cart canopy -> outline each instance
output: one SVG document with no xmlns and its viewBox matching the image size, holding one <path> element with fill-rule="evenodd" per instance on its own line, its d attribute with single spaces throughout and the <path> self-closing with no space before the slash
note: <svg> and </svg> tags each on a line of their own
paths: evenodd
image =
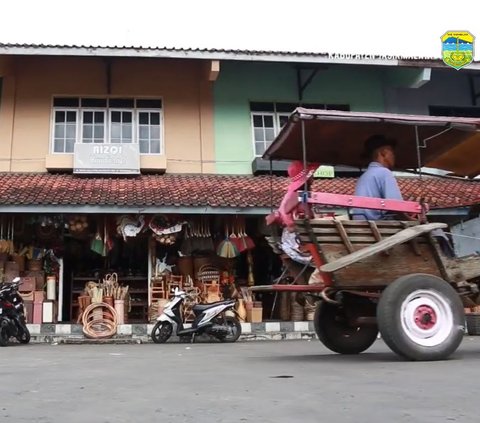
<svg viewBox="0 0 480 423">
<path fill-rule="evenodd" d="M 297 108 L 291 115 L 287 123 L 262 157 L 268 160 L 301 160 L 303 156 L 302 149 L 302 123 L 304 121 L 307 161 L 330 165 L 344 165 L 362 168 L 368 164 L 368 159 L 363 156 L 365 140 L 377 133 L 396 140 L 396 169 L 413 169 L 418 168 L 416 133 L 418 131 L 421 161 L 421 165 L 449 171 L 457 175 L 474 177 L 480 173 L 480 118 L 442 117 L 381 113 L 350 112 Z"/>
</svg>

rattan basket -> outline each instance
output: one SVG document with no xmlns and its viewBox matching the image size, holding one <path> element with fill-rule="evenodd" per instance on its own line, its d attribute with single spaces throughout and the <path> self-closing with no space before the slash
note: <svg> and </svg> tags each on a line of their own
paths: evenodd
<svg viewBox="0 0 480 423">
<path fill-rule="evenodd" d="M 467 331 L 469 335 L 480 335 L 480 313 L 468 313 L 464 316 L 466 317 L 466 321 Z"/>
</svg>

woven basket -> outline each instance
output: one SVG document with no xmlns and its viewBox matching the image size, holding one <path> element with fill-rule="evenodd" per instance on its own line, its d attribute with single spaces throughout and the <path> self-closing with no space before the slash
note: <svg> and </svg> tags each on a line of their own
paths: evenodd
<svg viewBox="0 0 480 423">
<path fill-rule="evenodd" d="M 304 307 L 296 301 L 295 297 L 292 296 L 291 305 L 291 320 L 294 321 L 303 321 L 304 319 Z"/>
<path fill-rule="evenodd" d="M 466 319 L 467 331 L 469 335 L 480 335 L 480 313 L 469 313 L 465 315 Z"/>
<path fill-rule="evenodd" d="M 219 283 L 221 274 L 220 270 L 217 267 L 209 265 L 203 265 L 199 270 L 197 276 L 198 281 L 202 283 L 208 282 L 215 281 Z"/>
<path fill-rule="evenodd" d="M 289 321 L 290 319 L 291 305 L 290 297 L 291 297 L 289 292 L 279 292 L 279 297 L 280 319 L 284 321 Z"/>
</svg>

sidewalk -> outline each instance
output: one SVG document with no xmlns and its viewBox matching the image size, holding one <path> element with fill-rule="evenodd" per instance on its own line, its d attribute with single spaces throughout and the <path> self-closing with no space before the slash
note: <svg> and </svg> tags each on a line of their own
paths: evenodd
<svg viewBox="0 0 480 423">
<path fill-rule="evenodd" d="M 76 324 L 28 324 L 32 339 L 31 342 L 40 343 L 71 343 L 77 344 L 97 342 L 108 343 L 144 343 L 151 342 L 150 335 L 154 324 L 131 324 L 119 325 L 117 329 L 117 334 L 112 338 L 105 340 L 92 340 L 85 337 L 82 331 L 82 325 Z M 242 334 L 240 340 L 245 341 L 272 341 L 306 339 L 310 339 L 315 337 L 313 322 L 309 321 L 295 322 L 285 322 L 242 323 Z M 176 337 L 172 337 L 170 342 L 177 342 L 180 340 Z"/>
</svg>

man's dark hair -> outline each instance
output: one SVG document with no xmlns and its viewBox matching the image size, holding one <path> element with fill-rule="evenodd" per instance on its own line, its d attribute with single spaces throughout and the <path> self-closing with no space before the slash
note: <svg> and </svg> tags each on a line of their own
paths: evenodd
<svg viewBox="0 0 480 423">
<path fill-rule="evenodd" d="M 395 140 L 388 138 L 382 135 L 377 134 L 373 135 L 366 140 L 364 146 L 364 152 L 363 157 L 373 159 L 376 157 L 377 150 L 382 147 L 389 146 L 395 148 L 396 144 Z"/>
</svg>

